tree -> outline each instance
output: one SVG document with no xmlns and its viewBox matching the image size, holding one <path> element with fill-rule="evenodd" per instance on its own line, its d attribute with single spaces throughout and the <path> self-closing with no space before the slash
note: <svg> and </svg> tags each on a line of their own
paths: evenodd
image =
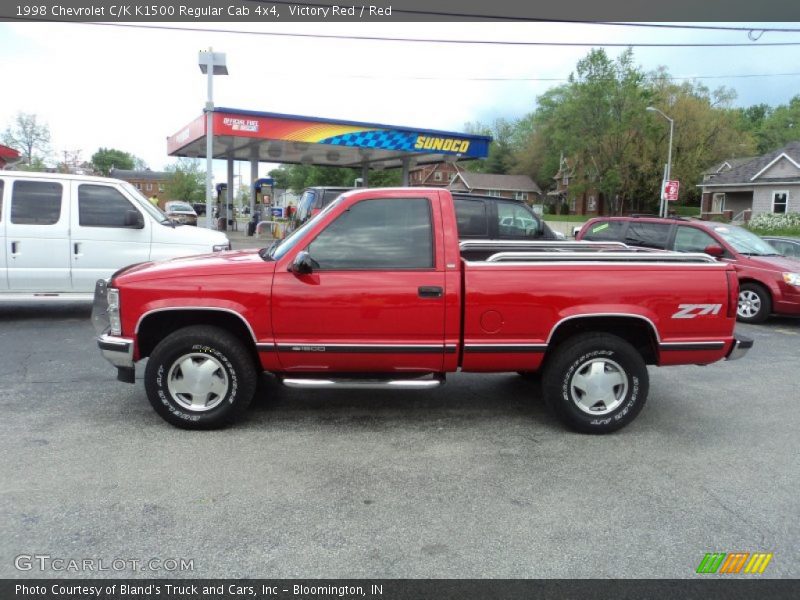
<svg viewBox="0 0 800 600">
<path fill-rule="evenodd" d="M 168 199 L 183 200 L 190 202 L 202 202 L 205 198 L 205 182 L 206 172 L 200 169 L 198 161 L 191 159 L 179 159 L 177 162 L 166 167 L 166 171 L 171 173 L 170 179 L 165 185 L 165 194 Z"/>
<path fill-rule="evenodd" d="M 509 174 L 516 165 L 515 150 L 514 146 L 517 141 L 515 134 L 518 123 L 498 117 L 490 126 L 479 122 L 465 124 L 465 132 L 476 135 L 487 135 L 493 138 L 488 155 L 486 159 L 470 161 L 464 164 L 468 171 L 497 174 Z"/>
<path fill-rule="evenodd" d="M 22 154 L 24 165 L 30 168 L 38 164 L 43 164 L 50 154 L 50 131 L 46 123 L 40 123 L 36 114 L 19 112 L 16 116 L 13 124 L 7 128 L 3 136 L 3 143 L 15 148 Z"/>
<path fill-rule="evenodd" d="M 108 176 L 112 168 L 128 170 L 134 169 L 136 165 L 136 158 L 131 154 L 118 149 L 108 148 L 100 148 L 92 155 L 91 160 L 95 170 L 105 176 Z"/>
<path fill-rule="evenodd" d="M 791 141 L 800 139 L 800 94 L 792 98 L 788 105 L 780 105 L 766 115 L 756 133 L 759 153 L 766 153 L 779 148 Z"/>
</svg>

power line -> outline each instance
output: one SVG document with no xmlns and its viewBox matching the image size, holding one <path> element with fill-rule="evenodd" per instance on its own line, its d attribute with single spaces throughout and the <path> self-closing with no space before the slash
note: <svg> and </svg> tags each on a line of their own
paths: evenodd
<svg viewBox="0 0 800 600">
<path fill-rule="evenodd" d="M 474 45 L 520 46 L 531 47 L 668 47 L 672 48 L 715 47 L 746 47 L 750 48 L 790 46 L 800 46 L 800 42 L 724 43 L 705 42 L 701 43 L 672 43 L 638 42 L 629 43 L 613 42 L 561 42 L 453 39 L 392 37 L 384 36 L 361 36 L 338 34 L 307 33 L 264 31 L 240 30 L 216 28 L 182 27 L 166 25 L 137 25 L 129 23 L 87 22 L 76 22 L 52 19 L 30 19 L 14 17 L 5 17 L 10 20 L 30 22 L 45 22 L 50 23 L 167 31 L 212 33 L 277 37 L 324 39 L 356 41 L 423 43 Z"/>
<path fill-rule="evenodd" d="M 658 28 L 747 32 L 788 32 L 795 33 L 800 32 L 800 28 L 782 28 L 775 27 L 759 28 L 736 26 L 675 24 L 661 23 L 643 23 L 557 19 L 477 13 L 464 13 L 401 8 L 393 6 L 391 10 L 395 13 L 423 16 L 432 16 L 453 18 L 521 22 L 555 23 L 589 25 L 600 25 L 647 28 Z M 252 3 L 275 5 L 293 5 L 298 4 L 291 0 L 245 0 Z M 318 8 L 331 8 L 332 4 L 308 2 L 303 2 L 303 5 Z"/>
</svg>

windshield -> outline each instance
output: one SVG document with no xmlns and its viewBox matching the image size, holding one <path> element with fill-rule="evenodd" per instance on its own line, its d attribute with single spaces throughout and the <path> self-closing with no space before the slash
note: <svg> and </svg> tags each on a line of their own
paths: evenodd
<svg viewBox="0 0 800 600">
<path fill-rule="evenodd" d="M 271 259 L 278 260 L 283 256 L 301 240 L 302 240 L 306 233 L 318 220 L 329 212 L 340 203 L 342 197 L 340 195 L 337 199 L 326 207 L 319 213 L 305 223 L 293 232 L 272 250 L 269 255 Z"/>
<path fill-rule="evenodd" d="M 154 205 L 136 188 L 128 182 L 123 182 L 123 187 L 133 198 L 137 200 L 141 208 L 147 212 L 160 223 L 168 220 L 165 214 L 158 207 Z"/>
<path fill-rule="evenodd" d="M 745 229 L 735 226 L 714 226 L 714 231 L 728 243 L 738 252 L 743 254 L 761 256 L 770 256 L 778 254 L 777 250 L 767 242 L 749 231 Z"/>
<path fill-rule="evenodd" d="M 175 202 L 171 202 L 166 204 L 166 208 L 171 211 L 180 212 L 192 212 L 194 211 L 193 207 L 186 203 Z"/>
</svg>

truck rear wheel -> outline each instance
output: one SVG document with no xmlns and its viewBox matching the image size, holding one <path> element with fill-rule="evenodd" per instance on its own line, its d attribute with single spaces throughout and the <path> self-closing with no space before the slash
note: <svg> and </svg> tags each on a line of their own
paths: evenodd
<svg viewBox="0 0 800 600">
<path fill-rule="evenodd" d="M 562 343 L 548 361 L 542 379 L 544 396 L 549 407 L 564 424 L 579 432 L 601 434 L 616 431 L 631 422 L 643 408 L 647 397 L 649 380 L 646 364 L 640 354 L 628 342 L 614 335 L 602 333 L 589 333 L 576 336 Z"/>
<path fill-rule="evenodd" d="M 209 429 L 221 427 L 233 421 L 245 411 L 253 397 L 257 380 L 256 369 L 251 355 L 239 339 L 224 329 L 207 326 L 191 326 L 176 331 L 159 342 L 150 356 L 145 372 L 145 387 L 149 401 L 160 416 L 173 425 L 188 429 Z"/>
</svg>

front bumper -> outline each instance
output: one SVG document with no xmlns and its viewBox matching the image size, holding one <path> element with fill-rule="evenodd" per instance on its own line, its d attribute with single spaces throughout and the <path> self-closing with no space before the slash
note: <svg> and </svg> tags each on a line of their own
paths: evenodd
<svg viewBox="0 0 800 600">
<path fill-rule="evenodd" d="M 133 340 L 125 338 L 112 336 L 107 334 L 104 334 L 97 338 L 97 343 L 103 357 L 113 365 L 119 368 L 134 368 L 133 354 L 134 346 Z"/>
<path fill-rule="evenodd" d="M 735 334 L 733 343 L 726 357 L 726 360 L 736 360 L 746 355 L 750 348 L 752 348 L 754 341 L 750 338 L 739 334 Z"/>
</svg>

